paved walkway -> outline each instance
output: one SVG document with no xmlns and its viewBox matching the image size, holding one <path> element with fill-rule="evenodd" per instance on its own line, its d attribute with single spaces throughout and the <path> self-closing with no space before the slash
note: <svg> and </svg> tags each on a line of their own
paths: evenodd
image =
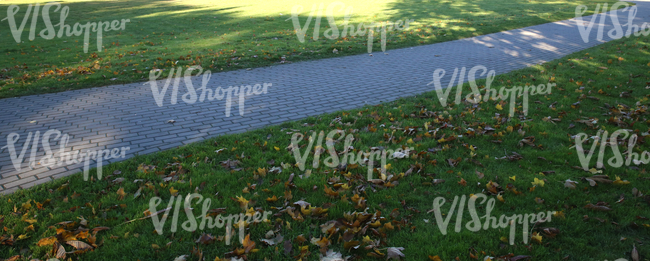
<svg viewBox="0 0 650 261">
<path fill-rule="evenodd" d="M 611 40 L 606 34 L 613 26 L 610 17 L 605 21 L 603 41 L 596 40 L 600 18 L 598 18 L 586 44 L 582 39 L 574 19 L 443 43 L 388 51 L 388 56 L 378 52 L 371 56 L 367 54 L 213 74 L 208 85 L 211 89 L 245 84 L 272 83 L 267 93 L 246 98 L 244 116 L 239 116 L 237 103 L 232 106 L 232 116 L 225 117 L 225 100 L 190 104 L 180 102 L 170 106 L 169 90 L 163 107 L 156 105 L 150 86 L 138 83 L 5 99 L 0 100 L 0 147 L 6 146 L 9 133 L 21 134 L 15 148 L 19 154 L 28 133 L 55 129 L 71 136 L 66 150 L 108 149 L 130 147 L 126 159 L 138 154 L 153 153 L 224 134 L 241 132 L 330 112 L 384 102 L 433 90 L 433 85 L 426 86 L 432 79 L 433 71 L 441 67 L 449 72 L 456 68 L 484 65 L 500 74 L 555 59 Z M 26 150 L 21 172 L 13 167 L 8 148 L 0 149 L 0 193 L 10 193 L 20 188 L 26 188 L 82 171 L 82 164 L 49 168 L 39 167 L 32 169 L 28 166 L 31 150 Z M 634 24 L 639 25 L 650 20 L 650 0 L 636 1 L 638 10 Z M 618 13 L 622 24 L 627 23 L 627 13 Z M 41 144 L 35 158 L 40 159 L 45 153 Z M 194 86 L 199 88 L 201 79 L 193 78 Z M 180 95 L 186 92 L 181 80 Z M 59 147 L 54 145 L 51 151 L 58 151 Z M 174 124 L 166 123 L 170 120 L 176 120 Z M 592 17 L 584 17 L 585 22 Z"/>
</svg>

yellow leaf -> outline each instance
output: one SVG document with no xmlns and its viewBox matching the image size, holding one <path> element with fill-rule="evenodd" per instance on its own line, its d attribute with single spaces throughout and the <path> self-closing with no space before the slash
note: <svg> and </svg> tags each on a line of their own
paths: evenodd
<svg viewBox="0 0 650 261">
<path fill-rule="evenodd" d="M 542 242 L 542 236 L 538 234 L 535 231 L 531 237 L 532 240 L 536 242 L 541 244 Z"/>
<path fill-rule="evenodd" d="M 274 202 L 278 200 L 277 196 L 275 195 L 272 197 L 270 197 L 265 200 L 268 202 Z"/>
<path fill-rule="evenodd" d="M 512 176 L 508 178 L 511 179 L 509 180 L 516 181 L 516 176 Z"/>
<path fill-rule="evenodd" d="M 497 110 L 503 110 L 503 107 L 499 104 L 497 104 L 496 107 Z"/>
<path fill-rule="evenodd" d="M 539 186 L 544 187 L 544 183 L 545 185 L 544 181 L 537 178 L 534 178 L 534 182 L 532 182 L 532 185 L 536 186 L 537 185 L 541 185 Z"/>
<path fill-rule="evenodd" d="M 369 236 L 365 236 L 364 238 L 363 236 L 362 242 L 366 244 L 372 243 L 373 242 L 370 238 Z"/>
<path fill-rule="evenodd" d="M 389 222 L 390 223 L 385 223 L 384 225 L 384 229 L 385 228 L 389 230 L 394 230 L 394 226 Z"/>
<path fill-rule="evenodd" d="M 503 242 L 507 243 L 508 242 L 508 238 L 504 236 L 500 237 L 500 240 Z"/>
<path fill-rule="evenodd" d="M 274 149 L 277 151 L 281 150 L 280 149 L 279 147 L 275 146 L 274 145 Z"/>
<path fill-rule="evenodd" d="M 46 246 L 54 244 L 57 240 L 58 239 L 54 236 L 51 237 L 40 239 L 38 243 L 37 242 L 37 246 Z"/>
<path fill-rule="evenodd" d="M 240 208 L 241 206 L 242 210 L 244 210 L 248 209 L 248 205 L 249 201 L 242 196 L 238 196 L 237 199 L 237 200 L 240 204 Z"/>
<path fill-rule="evenodd" d="M 588 171 L 593 174 L 598 174 L 602 173 L 602 170 L 598 170 L 594 168 L 592 168 Z"/>
<path fill-rule="evenodd" d="M 169 189 L 171 195 L 173 196 L 177 196 L 178 195 L 178 191 L 180 190 L 177 190 L 172 187 Z"/>
<path fill-rule="evenodd" d="M 511 132 L 515 129 L 511 126 L 508 126 L 507 129 L 508 132 Z"/>
<path fill-rule="evenodd" d="M 612 183 L 618 185 L 625 185 L 630 184 L 630 182 L 626 180 L 620 180 L 622 179 L 618 176 L 616 176 L 616 180 Z"/>
<path fill-rule="evenodd" d="M 505 201 L 500 193 L 499 195 L 498 193 L 497 198 L 500 202 L 504 202 Z"/>
<path fill-rule="evenodd" d="M 121 187 L 117 192 L 117 193 L 119 196 L 119 200 L 121 200 L 125 197 L 126 193 L 125 193 L 123 188 Z"/>
<path fill-rule="evenodd" d="M 25 211 L 26 211 L 30 210 L 32 206 L 30 202 L 32 201 L 30 200 L 27 201 L 29 202 L 24 203 L 21 208 Z"/>
</svg>

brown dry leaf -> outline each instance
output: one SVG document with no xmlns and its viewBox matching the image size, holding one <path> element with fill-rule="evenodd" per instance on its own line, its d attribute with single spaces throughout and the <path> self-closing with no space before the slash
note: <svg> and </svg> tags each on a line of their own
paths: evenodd
<svg viewBox="0 0 650 261">
<path fill-rule="evenodd" d="M 584 208 L 600 211 L 611 211 L 612 209 L 606 206 L 594 205 L 590 203 L 591 204 L 587 204 Z"/>
<path fill-rule="evenodd" d="M 256 243 L 254 241 L 250 240 L 250 234 L 248 234 L 244 239 L 243 243 L 242 244 L 244 248 L 245 252 L 244 250 L 245 253 L 249 253 L 250 251 L 254 249 Z"/>
<path fill-rule="evenodd" d="M 430 256 L 429 254 L 428 258 L 433 261 L 442 261 L 438 255 L 434 256 Z"/>
<path fill-rule="evenodd" d="M 345 260 L 342 255 L 342 254 L 338 252 L 335 252 L 331 249 L 327 251 L 327 253 L 323 256 L 321 253 L 320 260 L 323 261 L 343 261 Z"/>
<path fill-rule="evenodd" d="M 387 260 L 392 259 L 401 260 L 399 259 L 406 256 L 400 251 L 402 251 L 405 249 L 402 247 L 389 247 L 387 250 Z"/>
<path fill-rule="evenodd" d="M 22 257 L 20 255 L 16 255 L 11 257 L 10 257 L 6 259 L 3 259 L 3 261 L 17 261 L 21 259 Z M 33 258 L 32 260 L 34 260 Z"/>
<path fill-rule="evenodd" d="M 117 191 L 118 197 L 119 195 L 118 200 L 123 200 L 126 194 L 124 191 L 124 189 L 122 187 Z"/>
<path fill-rule="evenodd" d="M 54 256 L 57 258 L 61 259 L 65 259 L 66 255 L 66 253 L 65 249 L 60 243 L 56 242 L 55 242 L 53 246 L 53 251 L 55 254 Z"/>
<path fill-rule="evenodd" d="M 80 241 L 67 241 L 66 243 L 72 246 L 76 249 L 81 251 L 85 251 L 92 250 L 93 248 L 93 247 L 84 242 Z"/>
<path fill-rule="evenodd" d="M 292 249 L 292 245 L 290 240 L 286 240 L 288 241 L 285 241 L 283 245 L 284 253 L 285 255 L 289 255 L 290 254 Z"/>
<path fill-rule="evenodd" d="M 551 227 L 547 228 L 542 228 L 542 231 L 549 237 L 553 238 L 559 234 L 560 233 L 559 229 Z"/>
<path fill-rule="evenodd" d="M 279 234 L 274 238 L 272 239 L 262 239 L 260 240 L 270 246 L 276 245 L 282 243 L 283 241 L 283 236 Z"/>
<path fill-rule="evenodd" d="M 484 177 L 484 173 L 480 172 L 476 170 L 475 169 L 476 174 L 480 180 L 481 179 Z"/>
<path fill-rule="evenodd" d="M 447 159 L 448 164 L 452 167 L 454 167 L 458 165 L 462 160 L 462 158 L 458 157 L 460 158 L 454 159 Z"/>
<path fill-rule="evenodd" d="M 301 244 L 307 241 L 307 240 L 302 234 L 300 235 L 295 238 L 295 242 L 299 244 Z"/>
<path fill-rule="evenodd" d="M 522 147 L 523 147 L 524 144 L 528 145 L 532 147 L 533 147 L 537 146 L 534 144 L 535 140 L 535 137 L 533 136 L 529 136 L 519 141 L 519 146 Z"/>
<path fill-rule="evenodd" d="M 575 189 L 576 187 L 577 182 L 573 181 L 569 179 L 567 179 L 564 184 L 564 186 L 571 189 Z"/>
<path fill-rule="evenodd" d="M 328 185 L 324 185 L 324 191 L 328 196 L 333 197 L 337 197 L 339 196 L 339 192 L 334 191 L 330 188 L 326 186 Z"/>
<path fill-rule="evenodd" d="M 38 243 L 37 242 L 37 246 L 45 246 L 49 245 L 54 244 L 57 240 L 55 236 L 50 237 L 41 239 L 40 239 Z"/>
<path fill-rule="evenodd" d="M 486 187 L 490 193 L 494 194 L 498 194 L 499 190 L 500 187 L 498 183 L 491 181 L 489 181 L 486 185 Z"/>
<path fill-rule="evenodd" d="M 215 242 L 216 240 L 216 238 L 210 234 L 206 234 L 204 232 L 195 242 L 195 243 L 199 243 L 205 245 L 207 245 Z"/>
<path fill-rule="evenodd" d="M 635 243 L 633 246 L 633 249 L 631 253 L 631 257 L 633 261 L 639 261 L 640 259 L 639 254 L 635 246 Z"/>
<path fill-rule="evenodd" d="M 111 229 L 108 227 L 96 227 L 91 230 L 94 234 L 95 233 L 100 231 L 109 230 Z"/>
<path fill-rule="evenodd" d="M 467 184 L 467 182 L 462 178 L 460 179 L 462 180 L 457 183 L 461 185 L 463 186 L 466 186 Z"/>
</svg>

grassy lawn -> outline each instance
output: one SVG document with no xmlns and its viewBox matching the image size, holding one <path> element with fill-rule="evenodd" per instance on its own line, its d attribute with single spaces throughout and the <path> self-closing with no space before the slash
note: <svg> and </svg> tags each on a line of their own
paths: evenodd
<svg viewBox="0 0 650 261">
<path fill-rule="evenodd" d="M 229 135 L 152 155 L 141 156 L 105 167 L 104 173 L 114 173 L 100 180 L 84 181 L 78 175 L 0 197 L 0 224 L 4 227 L 0 248 L 0 257 L 22 256 L 23 260 L 54 257 L 53 244 L 61 244 L 72 260 L 175 260 L 218 260 L 231 256 L 255 260 L 317 260 L 320 253 L 330 250 L 361 260 L 384 260 L 402 246 L 406 260 L 484 260 L 485 256 L 499 257 L 530 256 L 534 260 L 630 260 L 635 246 L 642 260 L 649 260 L 650 197 L 638 194 L 650 194 L 650 179 L 644 164 L 595 169 L 598 151 L 587 166 L 593 171 L 583 171 L 571 136 L 580 133 L 596 135 L 599 130 L 629 129 L 640 136 L 633 151 L 640 154 L 650 147 L 642 140 L 649 132 L 648 109 L 650 58 L 650 39 L 634 37 L 610 42 L 558 60 L 496 77 L 492 87 L 534 85 L 551 82 L 557 84 L 548 95 L 530 96 L 530 113 L 524 118 L 520 106 L 513 117 L 507 119 L 507 103 L 491 100 L 474 106 L 467 101 L 442 107 L 435 92 L 368 107 L 316 117 L 236 135 Z M 367 181 L 365 166 L 325 167 L 309 168 L 315 153 L 312 147 L 305 171 L 300 170 L 292 153 L 288 151 L 293 133 L 327 132 L 338 129 L 354 136 L 354 152 L 380 147 L 391 149 L 414 147 L 408 158 L 389 160 L 387 180 Z M 157 210 L 165 209 L 172 195 L 185 196 L 195 192 L 211 200 L 213 214 L 237 214 L 246 211 L 272 211 L 269 221 L 248 225 L 244 247 L 234 238 L 229 246 L 224 241 L 225 227 L 187 232 L 179 227 L 188 218 L 179 207 L 178 231 L 171 233 L 173 211 L 169 215 L 161 235 L 156 234 L 152 218 L 147 218 L 150 200 L 157 196 L 163 200 Z M 523 244 L 522 224 L 517 226 L 513 246 L 508 243 L 510 228 L 493 228 L 472 232 L 464 227 L 472 219 L 466 209 L 461 221 L 449 209 L 454 197 L 482 193 L 496 202 L 491 217 L 554 211 L 551 221 L 527 228 L 536 235 Z M 448 199 L 441 212 L 447 216 L 452 215 L 446 235 L 442 235 L 432 204 L 438 196 Z M 202 206 L 194 202 L 192 215 L 201 216 Z M 477 215 L 484 216 L 487 205 L 477 203 Z M 615 154 L 608 148 L 603 158 L 604 163 Z M 345 148 L 342 141 L 334 145 L 340 155 Z M 567 179 L 578 182 L 573 189 L 564 184 Z M 91 252 L 75 240 L 94 245 Z M 307 141 L 302 141 L 300 152 L 307 151 Z M 462 225 L 460 232 L 453 231 L 457 224 Z M 74 244 L 83 250 L 74 253 Z M 381 179 L 376 170 L 373 178 Z M 620 152 L 627 148 L 621 143 Z"/>
<path fill-rule="evenodd" d="M 96 22 L 129 19 L 123 30 L 104 32 L 102 43 L 103 52 L 97 51 L 97 34 L 90 32 L 87 48 L 89 52 L 84 53 L 84 36 L 56 37 L 47 41 L 37 34 L 47 27 L 40 16 L 37 21 L 34 40 L 29 39 L 32 15 L 27 18 L 20 44 L 16 42 L 9 28 L 8 20 L 0 22 L 0 45 L 4 54 L 0 58 L 0 98 L 28 95 L 126 83 L 146 81 L 150 70 L 182 66 L 199 65 L 214 72 L 273 65 L 283 63 L 363 53 L 367 52 L 367 36 L 348 37 L 331 40 L 323 37 L 323 32 L 329 27 L 325 16 L 320 23 L 320 39 L 309 39 L 313 34 L 315 21 L 311 22 L 304 44 L 299 41 L 290 18 L 292 7 L 299 4 L 304 7 L 299 22 L 304 25 L 313 4 L 323 4 L 325 10 L 331 1 L 304 0 L 266 1 L 251 0 L 229 1 L 207 1 L 201 0 L 179 1 L 84 1 L 64 0 L 58 2 L 70 8 L 65 24 Z M 597 3 L 616 3 L 611 0 L 559 0 L 553 1 L 509 0 L 454 1 L 424 0 L 411 1 L 401 0 L 343 0 L 344 6 L 354 8 L 349 23 L 356 27 L 359 23 L 381 22 L 414 19 L 407 30 L 387 32 L 387 49 L 435 43 L 572 18 L 577 5 L 585 4 L 589 7 L 587 15 L 592 13 Z M 10 5 L 17 4 L 21 7 L 15 16 L 18 27 L 25 17 L 28 1 L 9 0 L 0 2 L 0 12 L 3 19 Z M 59 23 L 60 12 L 53 7 L 49 11 L 53 25 Z M 342 30 L 344 15 L 343 11 L 333 14 L 338 27 Z M 380 38 L 374 36 L 373 51 L 381 51 Z"/>
</svg>

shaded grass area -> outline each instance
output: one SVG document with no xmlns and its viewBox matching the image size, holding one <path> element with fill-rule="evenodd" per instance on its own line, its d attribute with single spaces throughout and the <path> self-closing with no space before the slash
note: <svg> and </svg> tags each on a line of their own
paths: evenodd
<svg viewBox="0 0 650 261">
<path fill-rule="evenodd" d="M 147 81 L 151 69 L 167 69 L 173 67 L 199 65 L 214 72 L 274 65 L 283 63 L 365 53 L 368 45 L 368 36 L 349 36 L 331 40 L 322 35 L 331 26 L 326 19 L 326 10 L 331 1 L 310 1 L 278 0 L 261 2 L 254 0 L 234 1 L 193 1 L 58 1 L 70 10 L 64 24 L 72 26 L 77 23 L 130 20 L 122 30 L 103 32 L 101 53 L 97 47 L 98 38 L 96 32 L 89 32 L 88 52 L 84 54 L 84 36 L 61 36 L 47 41 L 38 35 L 46 26 L 40 15 L 35 25 L 35 38 L 30 40 L 32 14 L 28 18 L 18 44 L 9 28 L 8 20 L 1 22 L 0 44 L 4 55 L 0 56 L 0 98 L 55 92 L 125 83 Z M 408 29 L 387 31 L 386 49 L 400 48 L 453 40 L 571 18 L 575 16 L 575 7 L 583 3 L 589 7 L 587 15 L 592 14 L 597 3 L 611 3 L 616 1 L 567 1 L 539 1 L 517 0 L 504 2 L 495 0 L 469 1 L 401 1 L 345 0 L 342 4 L 353 9 L 348 23 L 357 27 L 361 23 L 381 23 L 412 19 Z M 315 17 L 307 30 L 305 42 L 299 41 L 290 18 L 293 6 L 301 5 L 300 26 L 305 25 L 313 5 L 323 5 L 323 17 L 318 26 L 320 32 L 314 39 Z M 29 1 L 5 1 L 0 6 L 3 14 L 13 4 L 20 5 L 14 18 L 19 27 L 25 16 Z M 345 12 L 336 8 L 332 14 L 339 30 L 343 29 Z M 54 6 L 50 10 L 51 21 L 57 34 L 60 12 Z M 373 51 L 381 51 L 380 37 L 374 36 Z"/>
<path fill-rule="evenodd" d="M 541 65 L 497 76 L 491 88 L 556 83 L 549 95 L 530 95 L 529 115 L 524 116 L 520 96 L 514 117 L 507 118 L 508 103 L 492 99 L 474 106 L 467 101 L 442 107 L 435 92 L 359 109 L 329 114 L 240 134 L 225 136 L 156 154 L 141 156 L 105 167 L 103 173 L 115 173 L 101 180 L 83 181 L 79 175 L 0 197 L 3 232 L 0 257 L 22 256 L 26 259 L 52 257 L 52 245 L 37 246 L 40 239 L 56 237 L 69 253 L 74 249 L 63 242 L 73 239 L 98 245 L 93 251 L 66 255 L 74 260 L 170 260 L 186 254 L 186 260 L 218 260 L 235 251 L 251 260 L 317 260 L 321 250 L 331 250 L 359 260 L 385 259 L 390 247 L 402 247 L 407 260 L 452 260 L 525 255 L 535 260 L 612 260 L 630 257 L 634 245 L 644 261 L 648 259 L 649 197 L 632 194 L 634 188 L 644 194 L 650 193 L 650 181 L 645 164 L 595 169 L 598 151 L 588 164 L 593 172 L 582 170 L 571 136 L 581 133 L 596 135 L 598 130 L 628 129 L 640 136 L 633 152 L 647 151 L 648 120 L 649 40 L 644 37 L 617 40 Z M 274 213 L 269 221 L 250 225 L 244 233 L 256 244 L 247 253 L 241 244 L 225 245 L 225 227 L 186 232 L 179 227 L 188 219 L 181 208 L 176 233 L 171 233 L 172 213 L 165 224 L 162 235 L 155 234 L 152 219 L 146 217 L 150 199 L 157 196 L 163 200 L 158 210 L 165 208 L 172 195 L 184 196 L 195 192 L 212 200 L 211 209 L 225 208 L 223 215 L 243 213 L 251 208 Z M 353 152 L 367 151 L 374 147 L 389 149 L 413 147 L 408 158 L 388 160 L 386 180 L 366 181 L 367 167 L 350 165 L 336 168 L 310 166 L 314 157 L 313 147 L 306 162 L 307 169 L 301 170 L 289 149 L 293 133 L 327 132 L 341 130 L 354 136 Z M 537 237 L 523 244 L 522 225 L 517 227 L 514 245 L 509 245 L 510 228 L 470 231 L 464 227 L 471 220 L 466 205 L 460 232 L 454 232 L 458 214 L 449 212 L 454 196 L 484 193 L 497 202 L 490 216 L 512 215 L 556 211 L 551 221 L 529 228 Z M 438 196 L 447 200 L 441 211 L 446 216 L 452 215 L 446 235 L 442 234 L 432 206 Z M 270 247 L 261 241 L 271 229 L 285 240 Z M 360 213 L 372 215 L 372 224 L 354 225 Z M 216 236 L 216 241 L 208 244 L 196 243 L 203 232 Z M 592 187 L 587 179 L 595 175 L 606 175 L 613 183 L 599 181 Z M 192 204 L 194 217 L 201 215 L 202 206 Z M 336 142 L 334 146 L 340 156 L 344 149 L 344 142 Z M 477 214 L 485 215 L 486 205 L 477 203 Z M 573 190 L 564 186 L 567 179 L 578 182 Z M 300 142 L 299 152 L 306 153 L 307 140 Z M 615 154 L 608 148 L 603 158 L 605 162 Z M 333 230 L 322 229 L 335 220 L 339 222 Z M 544 233 L 546 227 L 556 228 L 560 233 Z M 625 141 L 620 139 L 619 150 L 626 151 Z M 92 233 L 98 226 L 110 229 Z M 462 97 L 471 91 L 466 84 Z M 376 169 L 372 178 L 381 179 Z M 299 208 L 307 201 L 312 207 Z M 86 235 L 83 228 L 92 229 Z"/>
</svg>

